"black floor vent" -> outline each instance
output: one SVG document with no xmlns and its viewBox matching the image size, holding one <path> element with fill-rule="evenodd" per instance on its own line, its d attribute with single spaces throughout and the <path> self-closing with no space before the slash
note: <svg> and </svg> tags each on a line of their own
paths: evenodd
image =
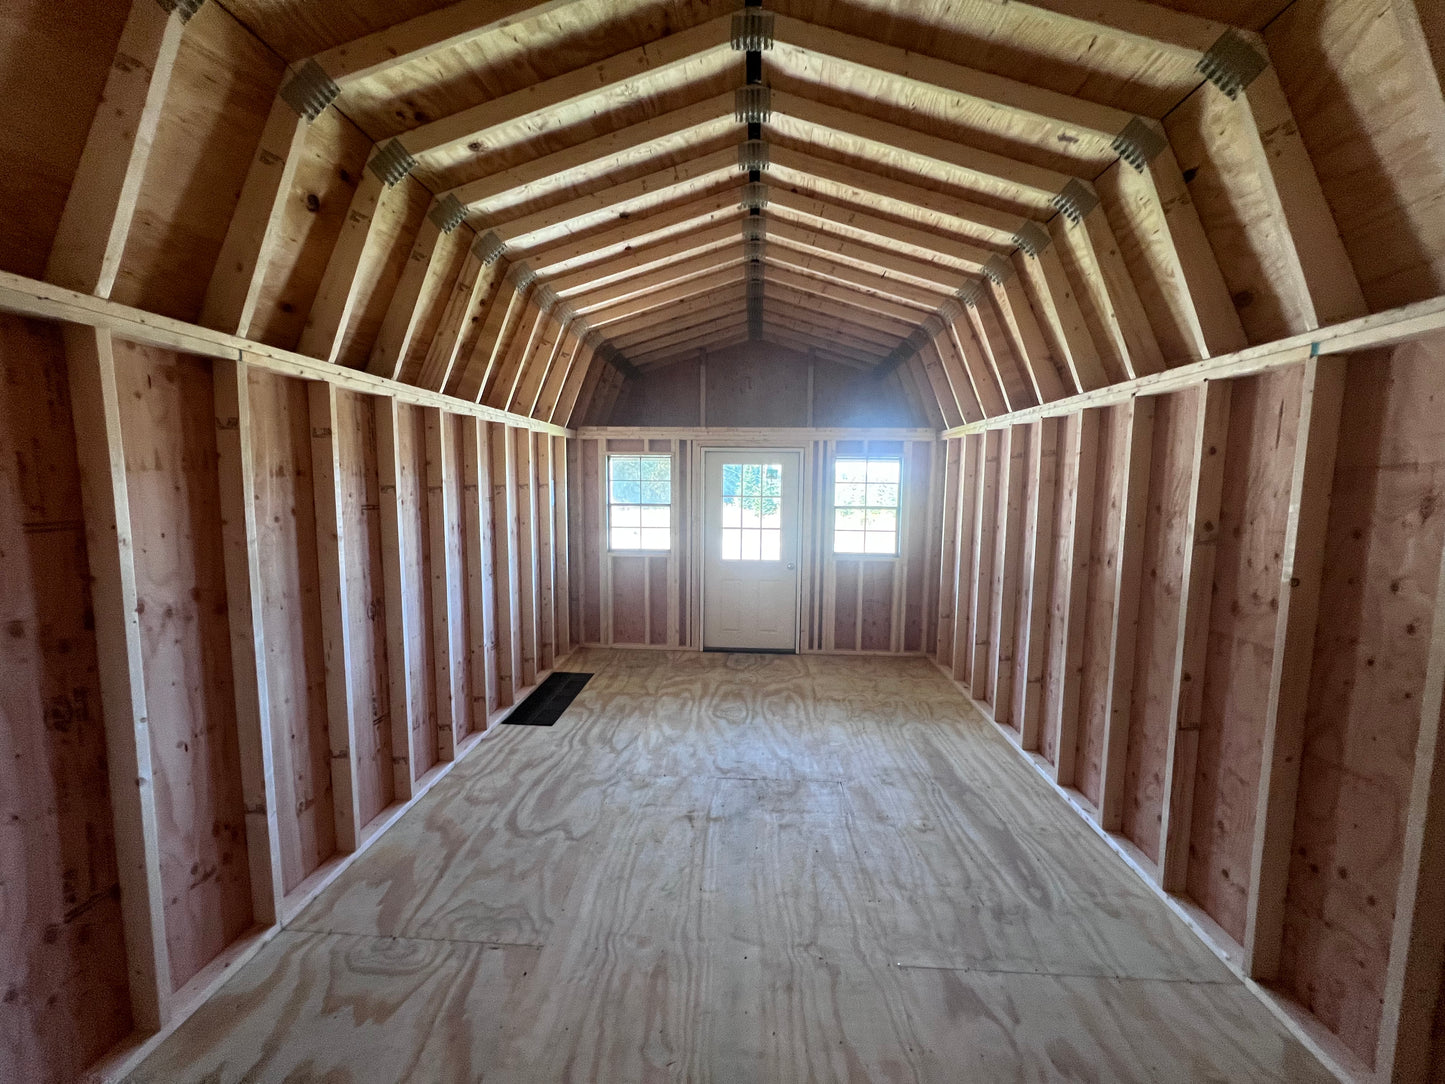
<svg viewBox="0 0 1445 1084">
<path fill-rule="evenodd" d="M 514 711 L 503 721 L 508 724 L 542 726 L 552 726 L 585 686 L 592 674 L 571 672 L 554 672 Z"/>
</svg>

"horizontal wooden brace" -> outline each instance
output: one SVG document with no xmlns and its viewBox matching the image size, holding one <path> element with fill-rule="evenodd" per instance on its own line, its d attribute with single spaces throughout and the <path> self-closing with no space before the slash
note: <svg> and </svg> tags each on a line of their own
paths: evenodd
<svg viewBox="0 0 1445 1084">
<path fill-rule="evenodd" d="M 0 312 L 108 330 L 128 341 L 159 346 L 198 356 L 246 361 L 252 367 L 306 380 L 327 382 L 341 388 L 366 394 L 391 396 L 401 402 L 437 407 L 456 413 L 563 436 L 574 435 L 569 429 L 474 403 L 376 375 L 327 363 L 301 354 L 188 323 L 9 272 L 0 272 Z"/>
<path fill-rule="evenodd" d="M 961 426 L 944 433 L 947 438 L 1013 425 L 1036 418 L 1065 416 L 1086 408 L 1121 403 L 1137 395 L 1153 395 L 1179 390 L 1209 379 L 1227 379 L 1251 375 L 1299 363 L 1310 356 L 1353 353 L 1408 340 L 1445 329 L 1445 295 L 1324 328 L 1125 381 L 1118 384 Z"/>
</svg>

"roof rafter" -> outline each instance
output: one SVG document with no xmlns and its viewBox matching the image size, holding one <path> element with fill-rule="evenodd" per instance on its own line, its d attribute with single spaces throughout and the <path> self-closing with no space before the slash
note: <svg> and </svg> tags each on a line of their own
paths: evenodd
<svg viewBox="0 0 1445 1084">
<path fill-rule="evenodd" d="M 935 88 L 984 103 L 1000 113 L 1044 121 L 1068 138 L 1102 140 L 1106 147 L 1133 117 L 1127 112 L 901 48 L 861 38 L 827 27 L 780 15 L 774 16 L 775 34 L 774 55 L 783 65 L 798 54 L 826 57 L 841 63 L 877 72 L 901 84 Z"/>
<path fill-rule="evenodd" d="M 628 280 L 707 251 L 739 242 L 739 231 L 733 222 L 723 222 L 692 234 L 669 239 L 646 247 L 641 247 L 612 260 L 552 279 L 550 283 L 559 294 L 569 298 L 584 298 L 592 290 Z"/>
<path fill-rule="evenodd" d="M 651 272 L 612 284 L 569 301 L 573 308 L 584 316 L 613 302 L 632 298 L 658 287 L 673 285 L 687 279 L 714 272 L 742 262 L 742 254 L 735 249 L 709 251 L 680 262 L 667 264 Z"/>
<path fill-rule="evenodd" d="M 575 172 L 608 172 L 601 165 L 615 160 L 631 151 L 661 143 L 678 136 L 688 136 L 693 143 L 699 130 L 724 121 L 735 124 L 732 114 L 734 97 L 729 93 L 715 96 L 613 131 L 572 146 L 462 184 L 444 192 L 468 207 L 482 207 L 501 196 L 523 193 L 540 182 L 563 178 Z"/>
<path fill-rule="evenodd" d="M 682 348 L 671 348 L 663 352 L 654 360 L 647 360 L 646 371 L 651 372 L 687 361 L 700 359 L 717 350 L 749 341 L 747 331 L 744 329 L 730 334 L 710 339 L 703 345 L 683 344 Z"/>
<path fill-rule="evenodd" d="M 1017 190 L 1021 196 L 1047 204 L 1074 176 L 982 150 L 863 114 L 789 93 L 773 92 L 772 99 L 774 112 L 811 126 L 841 133 L 865 142 L 897 149 L 919 157 L 931 159 L 966 174 Z"/>
<path fill-rule="evenodd" d="M 728 312 L 703 323 L 692 324 L 686 328 L 663 335 L 652 336 L 634 342 L 635 353 L 640 357 L 653 350 L 669 347 L 680 342 L 693 341 L 701 335 L 722 330 L 728 330 L 747 323 L 748 317 L 745 309 L 732 312 Z"/>
<path fill-rule="evenodd" d="M 913 325 L 928 315 L 927 310 L 899 304 L 877 296 L 851 284 L 826 281 L 778 267 L 768 267 L 767 284 L 792 290 L 801 295 L 807 295 L 840 303 L 887 320 L 895 321 L 905 329 L 902 334 L 906 335 Z"/>
<path fill-rule="evenodd" d="M 701 180 L 722 179 L 738 183 L 737 153 L 734 148 L 724 150 L 683 161 L 658 171 L 544 208 L 514 219 L 498 221 L 485 226 L 509 244 L 539 233 L 554 231 L 580 219 L 606 213 L 625 217 L 627 205 L 638 200 L 658 197 L 675 189 L 685 189 Z"/>
<path fill-rule="evenodd" d="M 770 205 L 794 211 L 818 220 L 828 226 L 846 228 L 870 235 L 885 244 L 903 244 L 932 253 L 936 257 L 963 264 L 970 271 L 979 271 L 995 253 L 991 250 L 977 247 L 968 241 L 951 238 L 910 224 L 893 222 L 830 197 L 798 192 L 775 185 L 770 191 Z"/>
<path fill-rule="evenodd" d="M 865 241 L 841 235 L 828 229 L 826 223 L 802 222 L 780 216 L 769 216 L 769 240 L 780 240 L 836 258 L 841 262 L 853 264 L 880 274 L 891 271 L 925 287 L 929 286 L 951 292 L 964 282 L 976 277 Z"/>
<path fill-rule="evenodd" d="M 421 157 L 454 150 L 483 139 L 488 132 L 500 126 L 530 118 L 541 118 L 558 107 L 606 93 L 626 97 L 644 82 L 657 80 L 668 71 L 708 56 L 731 51 L 730 39 L 731 15 L 725 15 L 578 69 L 413 128 L 397 137 L 402 146 L 414 156 Z"/>
<path fill-rule="evenodd" d="M 545 276 L 555 275 L 609 259 L 624 251 L 643 246 L 688 229 L 701 229 L 721 221 L 739 218 L 744 213 L 733 190 L 725 189 L 704 198 L 651 212 L 635 221 L 630 217 L 614 226 L 582 233 L 543 247 L 519 251 Z"/>
<path fill-rule="evenodd" d="M 741 281 L 743 273 L 741 261 L 734 261 L 731 265 L 719 271 L 689 278 L 665 288 L 651 291 L 644 295 L 625 301 L 617 302 L 591 310 L 589 318 L 592 327 L 602 330 L 619 320 L 641 313 L 664 307 L 709 291 L 722 288 L 734 281 Z"/>
<path fill-rule="evenodd" d="M 840 343 L 836 334 L 818 330 L 810 324 L 799 324 L 790 319 L 785 323 L 765 308 L 763 322 L 763 335 L 764 339 L 807 352 L 827 361 L 859 370 L 870 370 L 880 363 L 885 354 L 877 349 L 864 350 L 848 344 Z"/>
<path fill-rule="evenodd" d="M 348 86 L 537 18 L 578 4 L 579 0 L 462 0 L 331 48 L 310 58 L 344 90 Z"/>
<path fill-rule="evenodd" d="M 766 301 L 763 307 L 765 320 L 772 319 L 799 334 L 808 334 L 841 350 L 851 349 L 861 354 L 875 354 L 880 357 L 893 350 L 899 340 L 896 336 L 880 332 L 870 326 L 848 321 L 844 318 L 821 313 L 797 303 L 783 304 L 776 296 L 770 303 Z"/>
<path fill-rule="evenodd" d="M 888 177 L 871 170 L 843 164 L 775 143 L 770 148 L 769 172 L 783 179 L 790 175 L 819 179 L 855 189 L 862 193 L 902 203 L 936 214 L 948 216 L 960 223 L 975 227 L 991 240 L 1012 242 L 1012 238 L 1025 219 L 1021 216 Z"/>
<path fill-rule="evenodd" d="M 727 288 L 701 295 L 690 304 L 673 306 L 663 318 L 640 317 L 611 327 L 607 333 L 611 341 L 621 349 L 626 341 L 651 333 L 673 331 L 723 311 L 740 311 L 746 298 L 742 279 Z"/>
<path fill-rule="evenodd" d="M 923 315 L 935 309 L 952 295 L 942 289 L 917 287 L 900 279 L 865 270 L 783 243 L 768 246 L 766 257 L 769 264 L 823 280 L 849 284 L 870 293 L 902 303 L 917 306 Z"/>
<path fill-rule="evenodd" d="M 913 325 L 910 319 L 899 319 L 870 308 L 860 302 L 860 295 L 843 290 L 829 296 L 775 277 L 765 285 L 764 298 L 765 307 L 769 301 L 784 302 L 876 331 L 899 341 L 908 335 Z"/>
</svg>

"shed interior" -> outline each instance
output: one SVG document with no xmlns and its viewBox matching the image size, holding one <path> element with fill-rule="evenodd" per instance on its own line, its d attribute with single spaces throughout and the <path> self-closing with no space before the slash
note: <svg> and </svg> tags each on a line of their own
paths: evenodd
<svg viewBox="0 0 1445 1084">
<path fill-rule="evenodd" d="M 1255 997 L 1251 1004 L 1342 1080 L 1445 1084 L 1445 576 L 1445 4 L 1428 0 L 696 0 L 7 0 L 0 12 L 0 668 L 0 1080 L 122 1079 L 156 1051 L 431 791 L 552 672 L 609 648 L 695 653 L 714 646 L 710 454 L 796 452 L 794 652 L 927 659 L 953 684 L 959 717 L 981 718 L 1013 745 L 1041 807 L 1086 824 Z M 666 547 L 626 544 L 615 462 L 667 457 Z M 889 541 L 876 553 L 845 544 L 847 470 L 896 462 Z"/>
</svg>

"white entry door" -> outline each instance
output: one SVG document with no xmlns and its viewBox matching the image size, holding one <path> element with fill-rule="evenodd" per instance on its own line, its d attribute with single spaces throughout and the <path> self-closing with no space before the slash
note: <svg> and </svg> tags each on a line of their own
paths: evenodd
<svg viewBox="0 0 1445 1084">
<path fill-rule="evenodd" d="M 703 539 L 703 644 L 704 648 L 791 651 L 797 647 L 801 472 L 800 451 L 705 451 Z"/>
</svg>

